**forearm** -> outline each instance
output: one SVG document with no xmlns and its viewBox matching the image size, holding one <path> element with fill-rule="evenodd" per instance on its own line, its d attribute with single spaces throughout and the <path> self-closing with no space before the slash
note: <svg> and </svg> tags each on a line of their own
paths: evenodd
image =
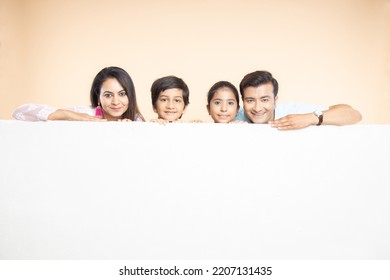
<svg viewBox="0 0 390 280">
<path fill-rule="evenodd" d="M 58 109 L 52 113 L 48 116 L 48 120 L 74 120 L 71 117 L 71 111 L 62 109 Z"/>
<path fill-rule="evenodd" d="M 72 110 L 62 109 L 58 109 L 48 116 L 48 120 L 56 120 L 77 121 L 107 121 L 106 119 L 102 119 L 101 117 L 92 116 L 86 113 L 78 112 L 76 112 Z"/>
<path fill-rule="evenodd" d="M 338 105 L 330 106 L 328 110 L 323 111 L 323 120 L 322 125 L 346 125 L 353 124 L 359 122 L 362 118 L 361 114 L 350 106 L 343 104 Z M 300 129 L 305 127 L 317 125 L 319 122 L 319 118 L 314 113 L 298 114 L 291 114 L 274 121 L 271 121 L 270 124 L 274 127 L 278 129 L 283 130 Z"/>
<path fill-rule="evenodd" d="M 336 105 L 330 106 L 328 110 L 324 111 L 323 118 L 323 124 L 326 125 L 347 125 L 354 124 L 360 121 L 361 121 L 362 117 L 359 111 L 358 111 L 354 109 L 350 106 L 345 104 L 340 104 Z"/>
</svg>

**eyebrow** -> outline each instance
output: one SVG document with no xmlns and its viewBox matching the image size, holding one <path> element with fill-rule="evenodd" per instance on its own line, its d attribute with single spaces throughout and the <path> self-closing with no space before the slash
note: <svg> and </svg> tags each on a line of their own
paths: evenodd
<svg viewBox="0 0 390 280">
<path fill-rule="evenodd" d="M 213 98 L 212 101 L 221 101 L 225 100 L 230 101 L 236 101 L 236 99 L 232 98 L 227 99 L 217 98 Z"/>
<path fill-rule="evenodd" d="M 162 94 L 158 97 L 162 97 L 169 98 L 169 96 L 167 95 Z M 183 99 L 183 97 L 178 95 L 177 96 L 173 96 L 173 98 L 179 98 Z"/>
<path fill-rule="evenodd" d="M 259 98 L 260 100 L 263 99 L 272 99 L 272 96 L 263 96 Z M 257 97 L 244 97 L 244 100 L 251 99 L 257 99 Z"/>
<path fill-rule="evenodd" d="M 104 91 L 103 94 L 106 93 L 112 93 L 112 94 L 115 92 L 109 91 Z M 118 92 L 118 93 L 125 92 L 127 92 L 123 89 L 119 91 Z"/>
</svg>

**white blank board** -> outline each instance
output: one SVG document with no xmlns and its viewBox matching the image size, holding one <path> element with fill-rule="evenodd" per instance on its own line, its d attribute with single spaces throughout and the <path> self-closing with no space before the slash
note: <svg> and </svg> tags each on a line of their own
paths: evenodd
<svg viewBox="0 0 390 280">
<path fill-rule="evenodd" d="M 268 125 L 178 124 L 162 125 L 151 123 L 35 122 L 0 121 L 0 259 L 212 259 L 390 259 L 390 125 L 320 126 L 294 131 L 278 131 Z"/>
</svg>

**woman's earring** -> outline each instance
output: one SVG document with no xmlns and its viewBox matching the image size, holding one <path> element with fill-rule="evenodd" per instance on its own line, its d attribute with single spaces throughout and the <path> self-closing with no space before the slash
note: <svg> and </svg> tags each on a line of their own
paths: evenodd
<svg viewBox="0 0 390 280">
<path fill-rule="evenodd" d="M 95 116 L 98 117 L 103 117 L 103 114 L 102 109 L 100 105 L 100 102 L 96 108 L 96 111 Z"/>
</svg>

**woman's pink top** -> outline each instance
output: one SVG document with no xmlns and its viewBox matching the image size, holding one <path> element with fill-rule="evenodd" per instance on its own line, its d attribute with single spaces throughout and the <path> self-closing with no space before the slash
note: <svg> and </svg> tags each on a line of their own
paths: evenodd
<svg viewBox="0 0 390 280">
<path fill-rule="evenodd" d="M 15 119 L 19 120 L 30 121 L 47 121 L 50 114 L 51 114 L 57 110 L 56 108 L 41 104 L 24 104 L 15 110 L 12 115 Z M 79 107 L 67 107 L 62 109 L 73 111 L 78 113 L 82 113 L 87 114 L 91 116 L 96 116 L 96 109 L 89 106 L 81 106 Z M 137 115 L 135 121 L 143 122 L 143 121 L 140 115 Z"/>
</svg>

